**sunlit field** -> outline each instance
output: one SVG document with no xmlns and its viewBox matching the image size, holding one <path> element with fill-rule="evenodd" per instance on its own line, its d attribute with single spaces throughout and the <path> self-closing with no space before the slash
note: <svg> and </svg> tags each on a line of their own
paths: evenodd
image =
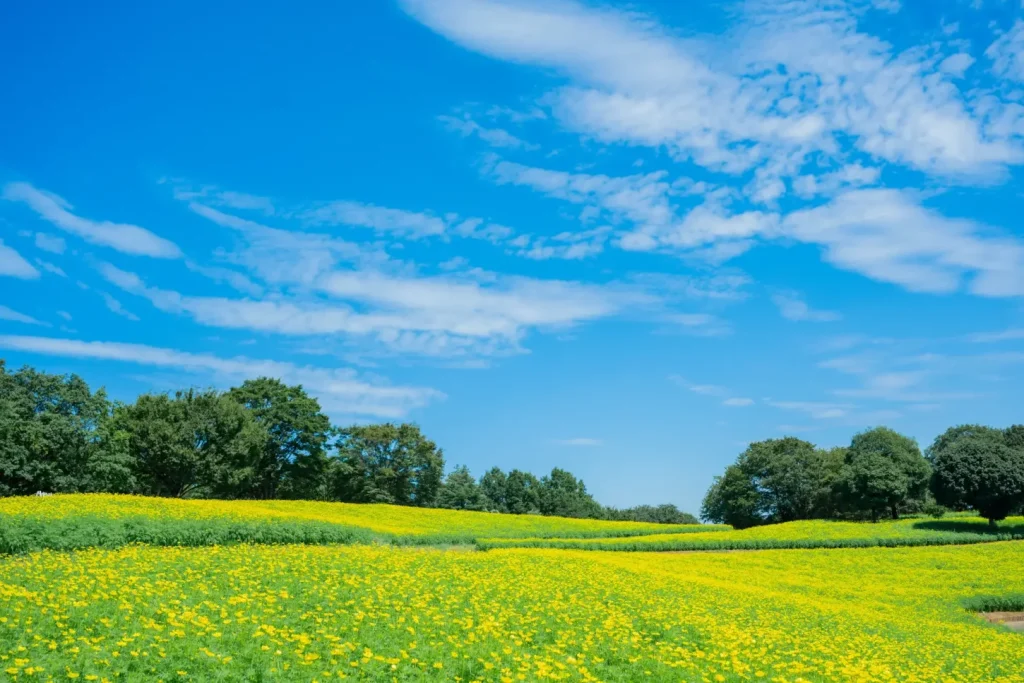
<svg viewBox="0 0 1024 683">
<path fill-rule="evenodd" d="M 962 606 L 976 596 L 1024 591 L 1024 543 L 995 544 L 933 548 L 770 551 L 743 553 L 641 554 L 522 549 L 481 553 L 421 548 L 330 546 L 167 548 L 138 547 L 70 553 L 44 552 L 0 559 L 0 664 L 9 680 L 377 680 L 791 681 L 1024 681 L 1024 637 L 984 622 Z"/>
<path fill-rule="evenodd" d="M 277 543 L 367 543 L 375 541 L 404 544 L 471 543 L 481 537 L 572 538 L 630 536 L 649 534 L 700 532 L 730 527 L 702 525 L 671 525 L 472 512 L 384 505 L 364 505 L 302 501 L 241 501 L 189 500 L 96 494 L 9 498 L 0 499 L 0 552 L 19 552 L 48 548 L 118 547 L 135 541 L 161 545 L 206 545 L 236 542 Z"/>
<path fill-rule="evenodd" d="M 716 531 L 707 533 L 669 533 L 620 538 L 586 539 L 559 538 L 481 539 L 477 544 L 482 548 L 513 547 L 540 547 L 603 550 L 674 551 L 851 547 L 938 545 L 979 543 L 1024 538 L 1024 517 L 1013 517 L 1003 521 L 995 528 L 990 528 L 986 520 L 977 517 L 952 516 L 939 520 L 927 518 L 877 522 L 852 522 L 825 520 L 809 520 L 762 526 L 741 530 Z"/>
</svg>

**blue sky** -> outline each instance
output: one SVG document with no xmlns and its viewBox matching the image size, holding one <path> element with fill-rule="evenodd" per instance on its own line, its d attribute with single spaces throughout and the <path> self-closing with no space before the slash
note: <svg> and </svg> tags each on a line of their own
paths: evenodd
<svg viewBox="0 0 1024 683">
<path fill-rule="evenodd" d="M 0 357 L 57 372 L 76 372 L 121 400 L 187 385 L 227 387 L 259 373 L 305 384 L 337 422 L 413 419 L 444 448 L 449 466 L 572 470 L 607 505 L 672 502 L 695 512 L 706 487 L 749 441 L 794 434 L 826 446 L 846 443 L 857 430 L 884 423 L 927 443 L 952 423 L 1019 423 L 1024 373 L 1024 226 L 1024 14 L 1019 0 L 884 0 L 604 4 L 499 0 L 405 0 L 395 3 L 306 3 L 298 7 L 208 3 L 11 6 L 1 27 L 0 114 Z"/>
</svg>

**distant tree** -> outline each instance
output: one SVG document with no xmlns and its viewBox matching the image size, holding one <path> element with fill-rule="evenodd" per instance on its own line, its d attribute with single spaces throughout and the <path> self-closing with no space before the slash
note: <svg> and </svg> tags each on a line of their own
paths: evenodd
<svg viewBox="0 0 1024 683">
<path fill-rule="evenodd" d="M 37 492 L 84 492 L 93 491 L 132 492 L 135 486 L 131 464 L 122 451 L 113 451 L 100 447 L 100 431 L 112 408 L 102 388 L 92 393 L 86 382 L 76 375 L 63 376 L 39 372 L 27 366 L 10 373 L 0 359 L 0 496 L 33 494 Z"/>
<path fill-rule="evenodd" d="M 480 479 L 479 485 L 484 498 L 485 509 L 496 512 L 508 512 L 508 508 L 506 500 L 507 477 L 503 471 L 497 467 L 493 467 L 484 474 Z"/>
<path fill-rule="evenodd" d="M 550 474 L 543 477 L 540 481 L 538 492 L 538 506 L 542 515 L 583 518 L 597 518 L 601 516 L 601 507 L 587 491 L 584 482 L 578 479 L 568 471 L 558 468 L 553 468 Z"/>
<path fill-rule="evenodd" d="M 697 524 L 701 521 L 692 514 L 680 511 L 674 504 L 662 504 L 656 506 L 642 505 L 624 509 L 619 509 L 608 507 L 604 509 L 603 517 L 609 520 L 643 522 L 663 524 Z"/>
<path fill-rule="evenodd" d="M 701 518 L 709 522 L 729 524 L 738 529 L 746 528 L 765 523 L 766 511 L 763 507 L 763 500 L 754 482 L 739 466 L 734 464 L 727 467 L 723 475 L 715 478 L 702 503 Z"/>
<path fill-rule="evenodd" d="M 844 466 L 837 485 L 839 504 L 846 511 L 870 515 L 874 521 L 887 512 L 894 519 L 898 517 L 901 509 L 914 500 L 919 506 L 924 502 L 931 470 L 929 463 L 923 457 L 915 441 L 888 428 L 880 427 L 855 435 L 846 454 Z"/>
<path fill-rule="evenodd" d="M 240 386 L 231 389 L 226 395 L 250 411 L 255 420 L 267 433 L 261 459 L 254 465 L 254 488 L 251 493 L 256 498 L 316 498 L 323 494 L 319 492 L 328 466 L 327 446 L 331 431 L 330 419 L 323 413 L 317 400 L 307 394 L 300 385 L 289 386 L 276 379 L 263 377 L 246 381 Z"/>
<path fill-rule="evenodd" d="M 1003 441 L 1004 435 L 1000 430 L 986 426 L 975 424 L 965 424 L 948 428 L 945 432 L 939 435 L 929 447 L 925 449 L 924 456 L 930 462 L 934 462 L 937 456 L 950 447 L 959 439 L 965 437 L 975 437 Z"/>
<path fill-rule="evenodd" d="M 514 514 L 538 513 L 540 504 L 539 496 L 540 482 L 533 474 L 514 469 L 507 474 L 505 489 L 505 504 L 508 512 Z"/>
<path fill-rule="evenodd" d="M 935 469 L 931 482 L 932 490 L 938 503 L 953 508 L 970 507 L 989 520 L 990 526 L 1024 506 L 1024 450 L 1014 449 L 987 434 L 976 434 L 958 438 L 948 446 L 944 447 L 936 454 L 934 463 Z"/>
<path fill-rule="evenodd" d="M 419 506 L 434 505 L 441 486 L 444 467 L 443 453 L 434 443 L 425 437 L 416 425 L 388 423 L 349 427 L 338 431 L 337 460 L 333 465 L 331 492 L 334 498 L 352 502 L 372 502 Z"/>
<path fill-rule="evenodd" d="M 1024 451 L 1024 425 L 1019 424 L 1011 426 L 1004 431 L 1004 443 L 1010 448 L 1015 450 Z"/>
<path fill-rule="evenodd" d="M 741 528 L 756 524 L 788 521 L 826 516 L 832 508 L 831 492 L 839 472 L 841 452 L 820 450 L 810 443 L 793 437 L 751 443 L 748 447 L 713 486 L 705 500 L 702 516 L 710 521 L 722 521 Z"/>
<path fill-rule="evenodd" d="M 165 394 L 143 394 L 132 404 L 117 406 L 112 417 L 103 430 L 104 447 L 109 451 L 125 454 L 132 462 L 140 491 L 149 495 L 179 497 L 196 496 L 247 497 L 253 490 L 261 454 L 267 435 L 243 407 L 215 391 L 188 390 L 169 396 Z"/>
<path fill-rule="evenodd" d="M 484 510 L 486 506 L 486 501 L 480 487 L 470 473 L 467 467 L 461 465 L 456 467 L 446 477 L 437 497 L 436 505 L 441 508 L 468 510 Z"/>
</svg>

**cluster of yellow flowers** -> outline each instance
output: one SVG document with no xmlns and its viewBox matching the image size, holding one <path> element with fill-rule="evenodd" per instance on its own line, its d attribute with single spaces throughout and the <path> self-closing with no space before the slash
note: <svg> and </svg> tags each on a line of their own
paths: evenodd
<svg viewBox="0 0 1024 683">
<path fill-rule="evenodd" d="M 500 538 L 519 537 L 565 537 L 572 538 L 630 536 L 730 528 L 704 525 L 667 525 L 650 523 L 609 521 L 447 510 L 376 504 L 372 505 L 303 501 L 245 501 L 189 500 L 101 494 L 0 498 L 0 524 L 25 519 L 52 520 L 91 516 L 108 520 L 139 519 L 184 520 L 289 521 L 315 521 L 360 528 L 399 538 L 433 538 L 469 541 L 484 536 Z"/>
<path fill-rule="evenodd" d="M 1007 542 L 967 546 L 669 554 L 513 549 L 482 553 L 379 546 L 231 546 L 188 549 L 140 547 L 70 553 L 44 552 L 0 559 L 0 679 L 120 681 L 225 680 L 520 681 L 772 681 L 776 683 L 860 681 L 1024 683 L 1024 638 L 965 611 L 960 602 L 975 595 L 1024 593 L 1024 543 Z"/>
<path fill-rule="evenodd" d="M 539 547 L 602 550 L 685 550 L 756 549 L 818 547 L 843 547 L 962 544 L 1024 538 L 1024 517 L 1010 517 L 993 530 L 983 518 L 957 515 L 940 520 L 907 518 L 876 523 L 866 522 L 822 520 L 808 520 L 761 526 L 740 530 L 717 530 L 709 532 L 648 534 L 641 536 L 605 538 L 482 538 L 478 543 L 485 548 L 512 547 Z"/>
</svg>

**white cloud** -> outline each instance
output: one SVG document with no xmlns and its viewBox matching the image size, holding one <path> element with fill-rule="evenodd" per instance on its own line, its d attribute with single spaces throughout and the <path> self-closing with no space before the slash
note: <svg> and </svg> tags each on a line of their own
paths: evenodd
<svg viewBox="0 0 1024 683">
<path fill-rule="evenodd" d="M 407 211 L 350 201 L 334 201 L 321 204 L 301 213 L 300 217 L 309 224 L 317 226 L 330 225 L 344 225 L 370 228 L 377 231 L 412 239 L 443 235 L 447 231 L 448 225 L 444 219 L 428 213 Z"/>
<path fill-rule="evenodd" d="M 1018 340 L 1024 339 L 1024 328 L 1011 328 L 1000 332 L 982 333 L 973 334 L 968 337 L 969 341 L 980 343 L 999 342 L 1003 341 Z"/>
<path fill-rule="evenodd" d="M 40 277 L 40 273 L 14 249 L 6 245 L 0 239 L 0 276 L 9 276 L 24 279 L 36 279 Z"/>
<path fill-rule="evenodd" d="M 800 197 L 809 198 L 820 195 L 832 196 L 841 190 L 877 184 L 880 178 L 881 172 L 878 167 L 867 167 L 859 163 L 854 163 L 846 165 L 835 171 L 822 174 L 804 175 L 794 178 L 793 185 L 794 190 Z"/>
<path fill-rule="evenodd" d="M 111 342 L 90 342 L 67 339 L 7 335 L 0 337 L 0 348 L 40 354 L 78 358 L 86 358 L 192 371 L 210 372 L 221 382 L 235 382 L 262 376 L 279 378 L 290 384 L 300 384 L 319 399 L 324 409 L 330 412 L 389 418 L 402 418 L 411 410 L 444 398 L 443 393 L 428 388 L 408 386 L 392 386 L 360 379 L 351 369 L 325 368 L 241 357 L 223 358 L 208 354 L 197 354 L 159 347 Z"/>
<path fill-rule="evenodd" d="M 23 181 L 6 184 L 2 195 L 5 200 L 25 203 L 45 220 L 64 231 L 74 234 L 91 243 L 109 247 L 124 253 L 162 258 L 179 258 L 182 254 L 178 247 L 173 243 L 143 228 L 133 225 L 86 219 L 71 212 L 72 206 L 59 196 L 38 189 Z"/>
<path fill-rule="evenodd" d="M 67 274 L 58 266 L 49 262 L 37 258 L 35 260 L 37 265 L 44 270 L 52 274 L 62 277 L 67 277 Z"/>
<path fill-rule="evenodd" d="M 842 404 L 823 402 L 797 401 L 777 401 L 768 399 L 763 402 L 768 405 L 780 409 L 805 413 L 813 419 L 833 419 L 847 417 L 852 407 L 847 404 Z"/>
<path fill-rule="evenodd" d="M 562 259 L 569 260 L 580 260 L 595 256 L 604 251 L 605 245 L 611 230 L 607 225 L 602 227 L 584 231 L 560 233 L 549 238 L 545 237 L 533 238 L 532 243 L 516 252 L 520 256 L 534 260 Z"/>
<path fill-rule="evenodd" d="M 603 441 L 599 439 L 582 437 L 578 437 L 576 438 L 560 439 L 555 441 L 556 444 L 567 446 L 580 447 L 598 447 L 603 445 Z"/>
<path fill-rule="evenodd" d="M 458 133 L 464 137 L 475 136 L 490 146 L 498 148 L 525 149 L 530 150 L 538 148 L 522 140 L 504 129 L 498 128 L 490 128 L 482 126 L 471 118 L 467 113 L 460 117 L 444 115 L 436 117 L 448 130 Z"/>
<path fill-rule="evenodd" d="M 60 310 L 56 312 L 60 317 L 67 321 L 71 321 L 73 319 L 72 318 L 71 314 L 65 311 Z"/>
<path fill-rule="evenodd" d="M 946 58 L 941 62 L 938 67 L 940 71 L 944 72 L 956 77 L 962 77 L 966 71 L 976 60 L 970 55 L 966 53 L 957 53 Z"/>
<path fill-rule="evenodd" d="M 99 292 L 105 304 L 108 309 L 118 315 L 126 318 L 132 321 L 140 321 L 139 317 L 124 308 L 121 302 L 106 292 Z"/>
<path fill-rule="evenodd" d="M 735 397 L 733 398 L 729 398 L 723 401 L 723 405 L 731 407 L 747 407 L 754 404 L 754 400 L 746 397 Z"/>
<path fill-rule="evenodd" d="M 1024 243 L 1014 238 L 1001 236 L 970 220 L 948 218 L 922 206 L 909 193 L 882 189 L 849 191 L 827 205 L 793 212 L 783 220 L 782 232 L 800 241 L 822 245 L 824 259 L 838 267 L 860 273 L 876 280 L 898 284 L 912 291 L 942 293 L 958 291 L 965 283 L 969 292 L 985 296 L 1016 296 L 1024 294 Z"/>
<path fill-rule="evenodd" d="M 817 2 L 748 2 L 740 29 L 712 41 L 677 37 L 655 20 L 635 12 L 589 7 L 575 2 L 513 3 L 496 0 L 404 0 L 403 6 L 414 18 L 463 47 L 503 60 L 555 70 L 567 75 L 572 83 L 547 96 L 554 113 L 565 126 L 598 140 L 667 148 L 678 158 L 691 160 L 710 169 L 735 174 L 770 164 L 792 175 L 815 153 L 841 158 L 840 139 L 850 140 L 855 149 L 871 157 L 934 173 L 985 175 L 1022 160 L 1021 141 L 985 131 L 951 80 L 936 69 L 934 60 L 923 50 L 896 51 L 890 44 L 859 31 L 857 11 L 841 2 L 832 3 L 825 12 Z"/>
<path fill-rule="evenodd" d="M 34 240 L 37 248 L 56 254 L 63 254 L 66 249 L 66 243 L 64 239 L 58 236 L 50 235 L 46 233 L 36 233 Z"/>
<path fill-rule="evenodd" d="M 30 316 L 21 313 L 1 304 L 0 306 L 0 320 L 3 320 L 41 326 L 49 326 L 49 324 L 38 320 Z"/>
<path fill-rule="evenodd" d="M 772 300 L 779 310 L 780 314 L 788 320 L 797 321 L 827 322 L 840 320 L 842 316 L 838 312 L 823 310 L 817 310 L 810 308 L 800 295 L 794 292 L 783 292 L 772 295 Z"/>
<path fill-rule="evenodd" d="M 175 291 L 147 286 L 139 276 L 104 263 L 99 268 L 104 278 L 124 290 L 146 298 L 161 311 L 187 315 L 204 325 L 271 332 L 295 336 L 322 335 L 343 333 L 353 338 L 370 337 L 376 344 L 397 352 L 430 355 L 487 355 L 520 351 L 519 341 L 531 330 L 561 329 L 619 313 L 627 307 L 655 303 L 654 296 L 626 286 L 605 286 L 515 277 L 486 278 L 483 282 L 466 276 L 420 277 L 394 275 L 372 270 L 326 272 L 309 284 L 322 298 L 265 299 L 259 300 L 183 295 Z M 326 294 L 332 301 L 325 303 L 321 296 Z"/>
<path fill-rule="evenodd" d="M 984 55 L 992 61 L 992 69 L 995 74 L 1005 79 L 1024 83 L 1024 19 L 1018 19 L 1010 30 L 1002 34 L 987 49 Z"/>
</svg>

